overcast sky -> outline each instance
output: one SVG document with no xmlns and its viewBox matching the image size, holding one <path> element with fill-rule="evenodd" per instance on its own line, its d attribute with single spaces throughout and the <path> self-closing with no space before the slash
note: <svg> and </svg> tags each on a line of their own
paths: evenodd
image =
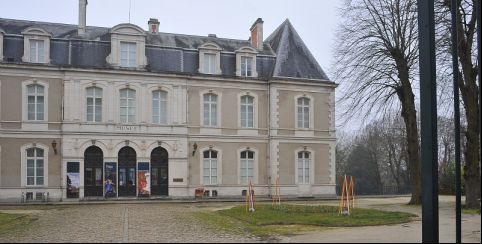
<svg viewBox="0 0 482 244">
<path fill-rule="evenodd" d="M 225 0 L 88 0 L 87 13 L 87 26 L 111 27 L 121 23 L 129 23 L 129 2 L 131 2 L 130 13 L 130 22 L 147 30 L 147 21 L 151 18 L 159 19 L 161 32 L 188 34 L 206 36 L 211 33 L 223 38 L 248 39 L 250 35 L 249 28 L 259 16 L 264 20 L 264 38 L 268 37 L 285 19 L 289 19 L 321 66 L 328 74 L 331 62 L 331 50 L 333 46 L 333 33 L 337 24 L 337 4 L 343 1 L 325 0 L 252 0 L 237 1 Z M 0 0 L 0 17 L 4 18 L 74 24 L 78 24 L 78 0 Z"/>
</svg>

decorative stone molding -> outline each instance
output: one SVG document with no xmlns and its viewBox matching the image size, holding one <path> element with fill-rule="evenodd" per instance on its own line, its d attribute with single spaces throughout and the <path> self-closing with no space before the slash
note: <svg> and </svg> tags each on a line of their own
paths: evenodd
<svg viewBox="0 0 482 244">
<path fill-rule="evenodd" d="M 43 47 L 43 60 L 39 60 L 36 63 L 50 64 L 50 40 L 52 36 L 52 34 L 40 28 L 34 27 L 30 27 L 21 32 L 21 33 L 24 37 L 24 54 L 21 61 L 29 63 L 31 62 L 30 45 L 30 41 L 32 40 L 36 40 L 43 41 L 44 46 Z"/>
<path fill-rule="evenodd" d="M 256 69 L 256 56 L 258 52 L 257 50 L 251 47 L 247 46 L 246 47 L 242 47 L 235 51 L 236 55 L 236 76 L 242 76 L 241 67 L 241 57 L 248 57 L 252 58 L 251 69 L 252 73 L 250 77 L 258 77 L 258 75 Z"/>
<path fill-rule="evenodd" d="M 129 67 L 121 67 L 121 57 L 120 53 L 121 49 L 121 42 L 134 43 L 136 44 L 136 67 L 133 69 L 145 69 L 148 62 L 145 52 L 146 35 L 144 30 L 137 26 L 132 24 L 125 24 L 127 23 L 114 26 L 109 32 L 111 36 L 111 53 L 107 56 L 106 60 L 108 64 L 115 68 L 131 68 Z"/>
<path fill-rule="evenodd" d="M 214 54 L 215 56 L 215 69 L 213 74 L 219 75 L 222 74 L 220 63 L 220 53 L 222 50 L 222 48 L 216 44 L 211 42 L 207 42 L 209 43 L 205 43 L 198 47 L 199 53 L 199 68 L 198 72 L 201 73 L 205 73 L 204 70 L 204 55 L 207 54 Z"/>
</svg>

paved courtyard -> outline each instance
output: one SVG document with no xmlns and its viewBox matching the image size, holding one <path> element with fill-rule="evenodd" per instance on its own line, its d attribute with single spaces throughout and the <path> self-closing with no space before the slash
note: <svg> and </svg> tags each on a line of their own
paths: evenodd
<svg viewBox="0 0 482 244">
<path fill-rule="evenodd" d="M 268 241 L 254 237 L 220 232 L 205 224 L 200 223 L 192 214 L 198 211 L 207 211 L 230 207 L 241 203 L 224 203 L 220 202 L 198 203 L 176 203 L 170 202 L 148 203 L 129 203 L 122 204 L 101 204 L 30 206 L 0 206 L 0 212 L 13 213 L 25 213 L 29 214 L 37 219 L 27 228 L 20 228 L 0 236 L 0 242 L 257 242 Z M 421 220 L 417 218 L 410 223 L 394 225 L 350 228 L 327 228 L 321 227 L 314 231 L 287 236 L 281 236 L 267 240 L 271 242 L 421 242 Z M 440 197 L 440 242 L 455 242 L 454 208 L 453 197 Z M 387 210 L 412 212 L 420 215 L 420 207 L 409 207 L 405 205 L 409 198 L 369 198 L 357 200 L 357 206 Z M 480 242 L 480 232 L 481 224 L 480 215 L 469 215 L 463 214 L 463 242 Z M 296 204 L 325 204 L 336 205 L 337 201 L 307 202 L 298 202 Z"/>
</svg>

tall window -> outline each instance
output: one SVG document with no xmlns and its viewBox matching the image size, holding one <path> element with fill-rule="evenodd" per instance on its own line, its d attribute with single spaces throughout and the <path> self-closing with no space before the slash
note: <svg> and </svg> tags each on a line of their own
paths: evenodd
<svg viewBox="0 0 482 244">
<path fill-rule="evenodd" d="M 133 123 L 135 122 L 136 112 L 136 91 L 132 89 L 125 88 L 125 89 L 120 90 L 120 122 L 123 123 Z"/>
<path fill-rule="evenodd" d="M 215 62 L 216 54 L 211 54 L 205 53 L 204 56 L 204 63 L 203 67 L 204 67 L 203 73 L 210 74 L 214 74 L 215 72 Z"/>
<path fill-rule="evenodd" d="M 137 47 L 136 48 L 136 43 L 126 42 L 120 42 L 121 49 L 120 51 L 121 53 L 120 58 L 121 64 L 119 64 L 123 67 L 136 67 L 137 65 L 136 59 L 137 55 L 136 51 Z"/>
<path fill-rule="evenodd" d="M 254 97 L 247 95 L 241 97 L 241 128 L 254 128 L 254 112 L 253 114 L 254 108 Z"/>
<path fill-rule="evenodd" d="M 241 76 L 245 76 L 248 77 L 252 76 L 252 62 L 253 58 L 252 57 L 248 57 L 242 56 L 241 59 Z"/>
<path fill-rule="evenodd" d="M 217 95 L 210 93 L 209 94 L 205 94 L 203 95 L 204 111 L 204 126 L 209 126 L 213 127 L 217 126 Z"/>
<path fill-rule="evenodd" d="M 250 181 L 254 181 L 254 152 L 252 151 L 247 150 L 241 152 L 240 167 L 240 179 L 241 177 L 240 183 L 242 184 L 246 184 Z"/>
<path fill-rule="evenodd" d="M 39 148 L 30 148 L 26 150 L 27 155 L 26 160 L 27 158 L 27 175 L 26 173 L 27 181 L 27 185 L 30 186 L 40 186 L 44 185 L 44 150 Z"/>
<path fill-rule="evenodd" d="M 310 152 L 306 151 L 302 151 L 298 153 L 298 183 L 301 184 L 309 184 L 310 182 L 309 176 L 310 168 Z"/>
<path fill-rule="evenodd" d="M 28 120 L 30 120 L 39 121 L 44 120 L 44 87 L 40 85 L 37 84 L 27 85 L 28 115 Z"/>
<path fill-rule="evenodd" d="M 35 63 L 43 63 L 44 61 L 44 41 L 42 40 L 38 40 L 30 39 L 30 62 Z"/>
<path fill-rule="evenodd" d="M 299 98 L 297 102 L 297 111 L 298 123 L 297 121 L 298 128 L 309 128 L 310 126 L 309 122 L 310 120 L 309 107 L 310 109 L 310 101 L 308 98 L 302 97 L 303 98 Z"/>
<path fill-rule="evenodd" d="M 153 119 L 153 123 L 162 124 L 167 124 L 167 92 L 159 90 L 155 91 L 154 90 L 152 94 L 153 98 L 153 104 L 152 109 L 153 109 L 152 113 Z"/>
<path fill-rule="evenodd" d="M 90 87 L 86 89 L 87 97 L 87 121 L 90 122 L 101 122 L 102 120 L 102 89 L 97 87 Z"/>
<path fill-rule="evenodd" d="M 217 160 L 217 151 L 212 150 L 208 150 L 203 152 L 203 183 L 206 185 L 212 185 L 217 184 L 217 167 L 218 169 Z"/>
</svg>

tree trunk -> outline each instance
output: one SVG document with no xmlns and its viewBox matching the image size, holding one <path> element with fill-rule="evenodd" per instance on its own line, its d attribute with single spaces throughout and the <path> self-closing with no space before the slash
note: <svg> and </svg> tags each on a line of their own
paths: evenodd
<svg viewBox="0 0 482 244">
<path fill-rule="evenodd" d="M 409 204 L 421 204 L 421 175 L 420 152 L 420 148 L 417 121 L 417 116 L 414 99 L 414 96 L 409 79 L 408 66 L 404 58 L 395 58 L 399 75 L 401 86 L 397 90 L 397 94 L 401 103 L 402 110 L 401 114 L 404 120 L 407 134 L 407 147 L 408 159 L 409 175 L 411 190 L 411 199 Z"/>
</svg>

